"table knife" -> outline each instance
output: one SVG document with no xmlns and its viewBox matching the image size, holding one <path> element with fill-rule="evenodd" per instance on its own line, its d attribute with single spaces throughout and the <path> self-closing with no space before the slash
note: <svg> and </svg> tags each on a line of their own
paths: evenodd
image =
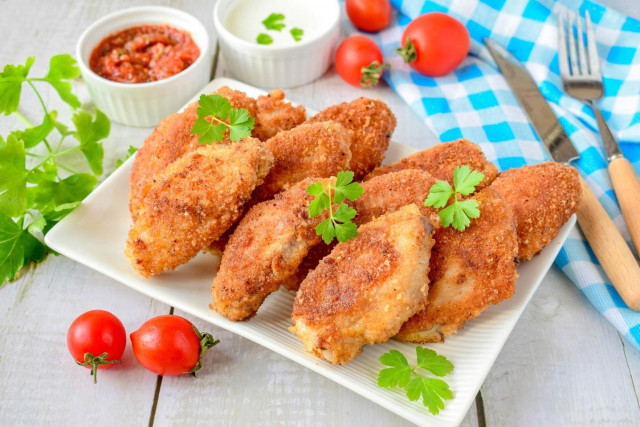
<svg viewBox="0 0 640 427">
<path fill-rule="evenodd" d="M 584 180 L 580 178 L 582 189 L 582 202 L 577 214 L 578 223 L 605 273 L 628 307 L 635 311 L 640 311 L 640 267 L 629 247 L 617 228 Z M 554 161 L 569 165 L 580 156 L 535 82 L 521 63 L 503 47 L 495 41 L 485 38 L 484 42 L 497 65 L 528 116 L 536 132 Z"/>
</svg>

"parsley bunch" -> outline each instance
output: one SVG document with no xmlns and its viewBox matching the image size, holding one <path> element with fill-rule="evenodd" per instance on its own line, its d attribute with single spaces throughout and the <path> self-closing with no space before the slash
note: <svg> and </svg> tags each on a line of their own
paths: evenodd
<svg viewBox="0 0 640 427">
<path fill-rule="evenodd" d="M 358 183 L 353 181 L 354 173 L 351 171 L 343 171 L 338 173 L 333 186 L 331 180 L 325 187 L 322 182 L 317 182 L 308 186 L 307 189 L 308 194 L 315 197 L 309 206 L 309 216 L 313 218 L 319 215 L 325 210 L 329 210 L 329 217 L 316 226 L 316 233 L 322 236 L 323 241 L 327 244 L 331 243 L 335 237 L 340 242 L 345 242 L 357 236 L 357 226 L 351 221 L 357 213 L 355 209 L 345 204 L 344 201 L 348 199 L 354 202 L 364 191 L 363 187 Z M 333 208 L 333 204 L 339 204 L 334 212 Z"/>
<path fill-rule="evenodd" d="M 459 231 L 463 231 L 470 225 L 470 219 L 478 218 L 480 214 L 478 202 L 472 199 L 462 201 L 458 200 L 458 195 L 470 195 L 475 191 L 475 187 L 484 179 L 484 174 L 477 171 L 472 171 L 468 165 L 464 165 L 460 167 L 455 167 L 453 176 L 454 188 L 446 181 L 440 180 L 430 188 L 430 191 L 424 203 L 425 206 L 431 206 L 439 209 L 442 208 L 438 213 L 444 227 L 452 226 Z M 444 208 L 452 196 L 453 196 L 453 203 Z"/>
<path fill-rule="evenodd" d="M 229 130 L 229 137 L 231 141 L 238 141 L 243 138 L 251 135 L 251 131 L 254 126 L 254 119 L 250 117 L 247 110 L 243 108 L 241 109 L 232 108 L 230 102 L 224 97 L 218 94 L 210 95 L 203 94 L 199 97 L 197 112 L 198 117 L 194 125 L 191 130 L 192 134 L 200 135 L 199 140 L 200 144 L 210 144 L 214 141 L 221 142 L 227 129 Z"/>
<path fill-rule="evenodd" d="M 32 261 L 39 262 L 52 250 L 41 241 L 41 236 L 76 207 L 94 188 L 103 172 L 103 148 L 100 141 L 109 135 L 110 123 L 107 117 L 96 108 L 94 114 L 79 109 L 81 101 L 73 94 L 70 81 L 81 74 L 73 57 L 65 54 L 50 58 L 49 69 L 45 77 L 30 77 L 29 73 L 35 59 L 29 56 L 24 65 L 6 65 L 0 75 L 0 113 L 7 115 L 13 114 L 27 125 L 26 129 L 13 131 L 6 138 L 0 137 L 0 284 L 17 279 L 21 269 Z M 61 98 L 74 112 L 71 120 L 76 128 L 71 128 L 57 120 L 57 112 L 47 108 L 35 85 L 45 83 L 52 86 Z M 42 122 L 35 127 L 18 111 L 23 85 L 28 86 L 36 95 L 44 114 Z M 89 172 L 79 172 L 65 165 L 61 160 L 71 154 L 81 152 L 88 165 Z M 76 140 L 69 148 L 69 142 Z"/>
<path fill-rule="evenodd" d="M 437 414 L 444 408 L 444 400 L 451 400 L 453 396 L 448 384 L 444 381 L 436 378 L 432 378 L 420 373 L 419 368 L 441 378 L 453 371 L 453 364 L 445 357 L 430 349 L 416 346 L 417 365 L 412 368 L 403 354 L 397 350 L 391 350 L 380 357 L 380 363 L 390 367 L 379 371 L 378 386 L 388 388 L 400 387 L 404 389 L 410 401 L 416 401 L 422 396 L 423 405 L 427 407 L 430 413 Z"/>
</svg>

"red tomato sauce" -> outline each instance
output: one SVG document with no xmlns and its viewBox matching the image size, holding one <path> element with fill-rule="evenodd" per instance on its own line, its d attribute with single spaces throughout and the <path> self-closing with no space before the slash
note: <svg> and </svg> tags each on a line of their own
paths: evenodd
<svg viewBox="0 0 640 427">
<path fill-rule="evenodd" d="M 92 70 L 101 76 L 112 81 L 127 83 L 139 83 L 150 82 L 165 79 L 181 72 L 195 62 L 200 54 L 200 50 L 187 32 L 165 25 L 145 25 L 127 29 L 111 35 L 102 40 L 92 52 L 89 65 Z"/>
</svg>

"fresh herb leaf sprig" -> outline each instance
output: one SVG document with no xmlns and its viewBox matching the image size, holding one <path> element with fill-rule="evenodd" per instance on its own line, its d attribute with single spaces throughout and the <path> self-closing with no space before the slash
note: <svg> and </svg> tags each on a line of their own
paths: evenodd
<svg viewBox="0 0 640 427">
<path fill-rule="evenodd" d="M 256 42 L 259 44 L 265 45 L 269 45 L 273 43 L 273 38 L 267 34 L 263 33 L 259 33 L 256 39 Z"/>
<path fill-rule="evenodd" d="M 453 189 L 447 181 L 441 180 L 432 186 L 426 199 L 424 205 L 440 209 L 438 213 L 443 226 L 446 227 L 452 226 L 459 231 L 464 231 L 470 224 L 470 219 L 474 219 L 480 217 L 480 212 L 478 202 L 472 199 L 463 200 L 459 200 L 458 195 L 470 195 L 475 191 L 475 187 L 484 179 L 484 174 L 478 171 L 473 170 L 467 165 L 454 168 L 453 181 L 454 185 Z M 453 195 L 453 203 L 447 206 L 448 202 Z"/>
<path fill-rule="evenodd" d="M 101 141 L 110 134 L 110 121 L 97 107 L 94 113 L 77 109 L 82 106 L 80 101 L 73 93 L 70 81 L 80 76 L 80 71 L 71 55 L 55 55 L 50 59 L 48 71 L 44 77 L 31 77 L 29 74 L 36 58 L 29 56 L 24 65 L 6 65 L 0 75 L 0 113 L 15 116 L 27 125 L 26 129 L 12 131 L 6 138 L 0 137 L 0 286 L 6 281 L 14 281 L 25 266 L 32 262 L 39 262 L 52 251 L 40 240 L 53 226 L 76 207 L 94 188 L 103 172 L 103 147 Z M 44 83 L 49 84 L 73 112 L 72 119 L 75 130 L 57 120 L 57 111 L 49 110 L 37 86 Z M 33 91 L 43 111 L 42 123 L 34 125 L 18 111 L 24 85 Z M 81 172 L 70 168 L 64 160 L 68 155 L 82 153 L 86 160 L 89 172 Z"/>
<path fill-rule="evenodd" d="M 233 108 L 228 100 L 219 94 L 209 95 L 202 94 L 199 98 L 197 112 L 198 117 L 190 132 L 199 136 L 199 142 L 202 144 L 210 144 L 215 141 L 218 142 L 222 141 L 226 131 L 229 130 L 229 139 L 232 141 L 238 141 L 243 138 L 251 135 L 251 131 L 254 127 L 254 118 L 250 117 L 247 109 L 242 108 L 240 109 Z"/>
<path fill-rule="evenodd" d="M 130 158 L 136 153 L 138 149 L 135 147 L 130 145 L 124 158 L 118 159 L 116 161 L 115 165 L 115 169 L 117 169 L 121 166 Z"/>
<path fill-rule="evenodd" d="M 302 40 L 302 36 L 304 35 L 304 30 L 303 30 L 299 28 L 295 27 L 290 30 L 290 33 L 294 40 L 297 42 Z"/>
<path fill-rule="evenodd" d="M 285 18 L 284 14 L 280 13 L 271 13 L 268 17 L 263 20 L 262 23 L 267 30 L 281 31 L 286 26 L 283 22 Z"/>
<path fill-rule="evenodd" d="M 309 216 L 313 218 L 319 215 L 325 210 L 329 210 L 329 217 L 316 226 L 316 233 L 322 236 L 323 241 L 327 244 L 331 243 L 335 237 L 340 242 L 345 242 L 357 236 L 357 226 L 351 221 L 357 214 L 355 209 L 344 203 L 346 199 L 354 202 L 364 191 L 363 187 L 358 183 L 353 181 L 354 173 L 351 171 L 342 171 L 337 174 L 335 182 L 331 181 L 323 185 L 323 182 L 317 182 L 308 186 L 307 189 L 308 194 L 315 197 L 309 206 Z M 338 204 L 337 209 L 333 209 L 333 204 Z"/>
<path fill-rule="evenodd" d="M 444 400 L 449 400 L 453 398 L 453 394 L 446 382 L 440 379 L 430 377 L 422 372 L 427 371 L 436 376 L 442 377 L 453 371 L 453 364 L 445 357 L 430 349 L 416 346 L 417 363 L 416 367 L 411 367 L 403 353 L 397 350 L 392 350 L 382 355 L 379 359 L 382 364 L 390 367 L 380 370 L 378 378 L 378 386 L 388 388 L 400 387 L 405 390 L 406 394 L 410 401 L 417 401 L 422 395 L 422 403 L 434 415 L 444 408 Z"/>
</svg>

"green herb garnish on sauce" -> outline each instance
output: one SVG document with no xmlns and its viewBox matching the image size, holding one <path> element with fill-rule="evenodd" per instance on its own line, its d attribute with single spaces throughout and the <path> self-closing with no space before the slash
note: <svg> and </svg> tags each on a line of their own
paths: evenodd
<svg viewBox="0 0 640 427">
<path fill-rule="evenodd" d="M 286 26 L 282 21 L 286 18 L 283 14 L 279 13 L 272 13 L 266 18 L 261 22 L 267 30 L 271 30 L 280 31 Z"/>
<path fill-rule="evenodd" d="M 291 36 L 293 37 L 296 42 L 300 41 L 301 40 L 304 33 L 304 32 L 302 29 L 298 28 L 292 28 L 290 31 Z"/>
<path fill-rule="evenodd" d="M 264 33 L 259 33 L 256 39 L 256 40 L 258 44 L 268 45 L 273 43 L 273 41 L 272 37 Z"/>
</svg>

